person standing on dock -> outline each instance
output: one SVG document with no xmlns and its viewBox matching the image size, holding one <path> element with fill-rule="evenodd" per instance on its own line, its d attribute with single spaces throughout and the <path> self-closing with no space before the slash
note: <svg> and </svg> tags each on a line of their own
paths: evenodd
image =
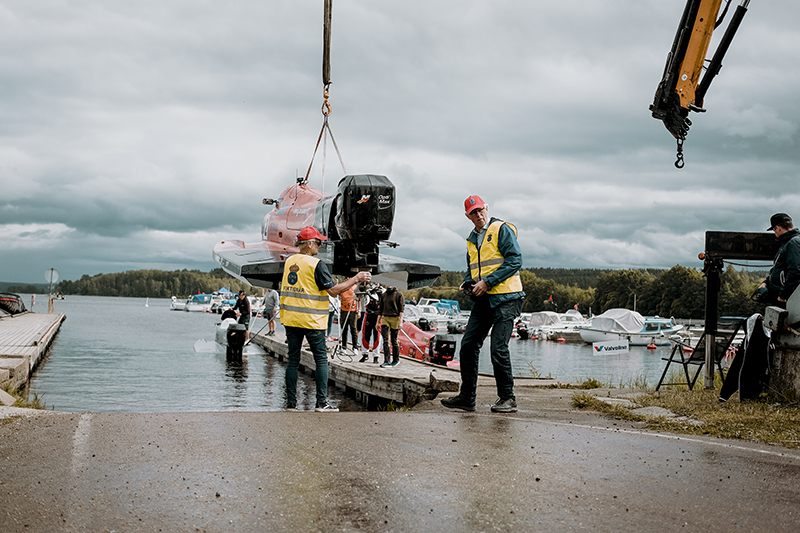
<svg viewBox="0 0 800 533">
<path fill-rule="evenodd" d="M 383 338 L 384 363 L 380 367 L 396 366 L 399 362 L 399 345 L 398 338 L 399 330 L 402 326 L 405 301 L 403 294 L 394 287 L 389 286 L 379 299 L 380 314 L 378 318 L 378 323 L 381 327 L 381 334 Z M 390 357 L 390 343 L 391 345 L 391 360 Z"/>
<path fill-rule="evenodd" d="M 479 196 L 473 195 L 465 200 L 465 216 L 475 225 L 467 239 L 467 272 L 459 289 L 472 297 L 473 307 L 463 336 L 459 355 L 462 383 L 459 395 L 441 400 L 444 407 L 475 411 L 479 360 L 480 351 L 486 337 L 491 329 L 491 359 L 499 398 L 491 408 L 492 412 L 508 413 L 518 411 L 513 390 L 514 382 L 508 346 L 512 331 L 514 319 L 521 314 L 524 295 L 519 270 L 522 266 L 522 255 L 517 239 L 516 227 L 499 219 L 489 217 L 488 206 Z"/>
<path fill-rule="evenodd" d="M 263 317 L 268 321 L 269 330 L 266 335 L 271 336 L 275 335 L 276 325 L 276 321 L 275 319 L 278 311 L 279 303 L 279 296 L 278 292 L 270 288 L 267 288 L 263 299 L 264 307 Z"/>
<path fill-rule="evenodd" d="M 341 307 L 340 310 L 340 323 L 341 337 L 340 341 L 343 349 L 347 350 L 347 337 L 349 332 L 352 342 L 352 347 L 354 354 L 358 352 L 358 330 L 357 326 L 358 312 L 358 303 L 353 286 L 345 291 L 340 296 Z"/>
<path fill-rule="evenodd" d="M 771 217 L 769 231 L 773 231 L 781 245 L 775 257 L 773 265 L 765 281 L 761 284 L 760 289 L 764 289 L 766 293 L 764 300 L 768 304 L 786 308 L 786 302 L 800 284 L 800 229 L 794 228 L 792 218 L 787 213 L 777 213 Z"/>
<path fill-rule="evenodd" d="M 365 308 L 364 316 L 362 322 L 362 357 L 358 362 L 366 362 L 370 353 L 373 355 L 373 363 L 378 363 L 377 349 L 380 336 L 379 331 L 380 325 L 378 320 L 380 311 L 377 291 L 370 291 Z"/>
<path fill-rule="evenodd" d="M 327 400 L 328 370 L 327 351 L 325 343 L 327 324 L 329 296 L 335 297 L 358 283 L 371 281 L 371 272 L 362 272 L 336 285 L 325 263 L 315 257 L 323 241 L 328 239 L 311 226 L 306 226 L 298 234 L 294 243 L 300 252 L 286 259 L 281 287 L 280 308 L 280 319 L 286 330 L 288 357 L 285 379 L 287 400 L 287 409 L 297 409 L 296 389 L 303 339 L 307 340 L 315 361 L 316 404 L 315 412 L 338 412 L 338 408 L 331 406 Z"/>
<path fill-rule="evenodd" d="M 233 307 L 233 311 L 237 313 L 238 317 L 238 323 L 246 326 L 245 336 L 246 342 L 249 341 L 250 320 L 252 312 L 250 303 L 246 296 L 246 292 L 244 290 L 240 290 L 238 294 L 238 298 Z"/>
</svg>

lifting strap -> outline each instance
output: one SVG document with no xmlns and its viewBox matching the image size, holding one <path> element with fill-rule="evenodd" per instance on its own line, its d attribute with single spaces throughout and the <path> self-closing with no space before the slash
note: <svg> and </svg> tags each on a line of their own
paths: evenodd
<svg viewBox="0 0 800 533">
<path fill-rule="evenodd" d="M 326 155 L 327 138 L 329 134 L 344 173 L 347 174 L 343 160 L 337 144 L 329 125 L 328 119 L 333 110 L 329 102 L 330 72 L 330 48 L 331 32 L 332 10 L 332 0 L 325 0 L 324 7 L 323 36 L 323 60 L 322 73 L 324 90 L 323 97 L 323 102 L 321 110 L 324 118 L 321 130 L 306 174 L 303 183 L 307 183 L 320 143 L 324 135 L 325 141 L 323 144 L 323 165 L 322 169 L 323 183 L 323 193 L 324 191 L 324 176 Z"/>
</svg>

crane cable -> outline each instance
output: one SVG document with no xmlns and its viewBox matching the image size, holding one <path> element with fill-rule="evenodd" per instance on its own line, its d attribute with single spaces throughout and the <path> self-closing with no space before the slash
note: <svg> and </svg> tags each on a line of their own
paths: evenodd
<svg viewBox="0 0 800 533">
<path fill-rule="evenodd" d="M 323 32 L 323 63 L 322 67 L 323 87 L 323 103 L 321 107 L 321 111 L 323 115 L 323 122 L 309 167 L 302 183 L 307 183 L 320 143 L 324 135 L 325 141 L 323 144 L 323 165 L 322 169 L 323 183 L 323 193 L 324 191 L 324 174 L 326 156 L 327 138 L 329 134 L 344 173 L 347 174 L 343 160 L 329 124 L 328 118 L 333 111 L 329 102 L 329 89 L 331 84 L 330 75 L 330 51 L 332 8 L 332 4 L 333 0 L 325 0 L 324 9 Z"/>
</svg>

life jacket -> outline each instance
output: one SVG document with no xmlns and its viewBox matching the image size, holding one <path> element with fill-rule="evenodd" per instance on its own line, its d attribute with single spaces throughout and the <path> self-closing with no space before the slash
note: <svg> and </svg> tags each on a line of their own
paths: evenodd
<svg viewBox="0 0 800 533">
<path fill-rule="evenodd" d="M 317 286 L 315 278 L 315 269 L 320 259 L 305 254 L 299 253 L 288 258 L 285 263 L 281 291 L 280 303 L 281 323 L 286 326 L 317 330 L 327 330 L 329 297 L 326 290 L 320 290 Z"/>
<path fill-rule="evenodd" d="M 500 228 L 506 223 L 517 235 L 517 230 L 515 226 L 500 220 L 495 220 L 487 229 L 483 242 L 480 248 L 467 239 L 467 246 L 469 258 L 469 267 L 471 276 L 476 282 L 484 279 L 503 264 L 504 258 L 500 252 L 498 244 Z M 486 294 L 505 294 L 523 291 L 520 277 L 518 272 L 488 290 Z"/>
</svg>

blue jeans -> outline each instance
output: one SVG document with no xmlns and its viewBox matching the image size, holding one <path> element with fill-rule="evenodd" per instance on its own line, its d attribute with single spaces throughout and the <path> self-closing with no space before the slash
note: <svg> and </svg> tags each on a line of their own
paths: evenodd
<svg viewBox="0 0 800 533">
<path fill-rule="evenodd" d="M 315 361 L 316 405 L 325 405 L 327 401 L 328 369 L 327 352 L 325 341 L 326 330 L 317 330 L 287 326 L 285 326 L 288 351 L 288 358 L 285 379 L 286 387 L 287 403 L 297 405 L 297 397 L 296 392 L 299 366 L 301 357 L 301 348 L 304 337 L 307 339 Z"/>
<path fill-rule="evenodd" d="M 520 315 L 522 307 L 522 299 L 512 300 L 491 308 L 488 297 L 478 297 L 474 303 L 462 341 L 459 355 L 462 381 L 460 395 L 464 400 L 474 402 L 476 397 L 480 351 L 486 337 L 491 329 L 491 359 L 499 399 L 515 399 L 513 388 L 514 382 L 508 345 L 513 327 L 513 320 Z"/>
</svg>

